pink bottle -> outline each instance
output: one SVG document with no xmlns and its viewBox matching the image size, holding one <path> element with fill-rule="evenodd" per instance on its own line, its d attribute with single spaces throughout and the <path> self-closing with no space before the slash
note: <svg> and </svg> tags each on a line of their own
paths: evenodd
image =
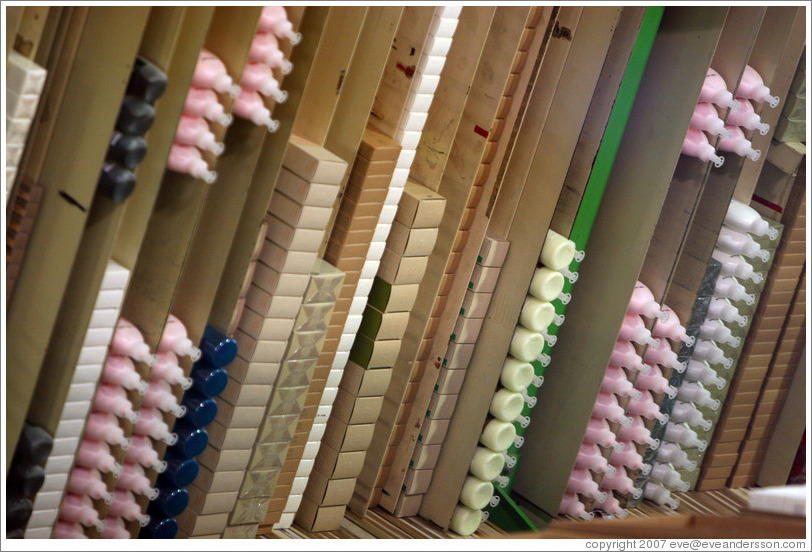
<svg viewBox="0 0 812 552">
<path fill-rule="evenodd" d="M 699 102 L 709 102 L 721 107 L 729 107 L 734 109 L 738 109 L 738 103 L 734 99 L 732 93 L 727 90 L 727 86 L 721 75 L 713 69 L 709 68 L 699 96 Z"/>
<path fill-rule="evenodd" d="M 707 319 L 719 319 L 728 322 L 736 322 L 742 327 L 746 326 L 748 322 L 748 317 L 740 315 L 738 309 L 733 305 L 724 297 L 713 297 L 711 300 L 708 311 Z"/>
<path fill-rule="evenodd" d="M 270 132 L 275 132 L 279 127 L 279 121 L 271 119 L 271 114 L 265 105 L 259 93 L 253 90 L 243 89 L 241 94 L 234 103 L 233 110 L 235 114 L 254 123 L 254 124 L 267 126 Z"/>
<path fill-rule="evenodd" d="M 742 77 L 737 90 L 737 96 L 759 102 L 767 101 L 772 108 L 776 108 L 780 101 L 779 97 L 770 95 L 770 89 L 766 87 L 761 76 L 751 66 L 747 65 L 744 70 Z"/>
<path fill-rule="evenodd" d="M 155 361 L 155 355 L 150 354 L 149 347 L 145 342 L 141 332 L 131 323 L 123 318 L 119 318 L 110 348 L 111 352 L 118 355 L 127 356 L 137 361 L 143 362 L 149 366 L 153 365 Z"/>
<path fill-rule="evenodd" d="M 200 116 L 226 127 L 230 126 L 233 121 L 233 116 L 224 112 L 224 107 L 220 104 L 216 94 L 213 90 L 205 88 L 190 87 L 184 106 L 184 113 L 193 116 Z"/>
<path fill-rule="evenodd" d="M 141 408 L 141 417 L 135 425 L 134 430 L 136 434 L 148 436 L 154 439 L 163 441 L 169 445 L 173 445 L 177 442 L 178 436 L 170 431 L 168 425 L 164 422 L 160 411 L 155 408 Z"/>
<path fill-rule="evenodd" d="M 722 166 L 725 160 L 723 156 L 716 155 L 714 147 L 709 142 L 706 136 L 702 131 L 689 127 L 688 131 L 685 138 L 682 146 L 681 153 L 693 157 L 697 158 L 705 162 L 712 162 L 717 168 Z"/>
<path fill-rule="evenodd" d="M 629 341 L 643 345 L 653 345 L 656 341 L 652 336 L 651 331 L 647 329 L 642 319 L 638 314 L 631 313 L 627 313 L 624 318 L 617 340 Z"/>
<path fill-rule="evenodd" d="M 105 442 L 97 440 L 93 440 L 85 438 L 81 442 L 77 452 L 75 465 L 95 469 L 103 473 L 110 473 L 116 478 L 120 476 L 123 469 L 121 465 L 116 462 L 110 451 L 109 445 Z M 132 449 L 128 449 L 128 453 Z"/>
<path fill-rule="evenodd" d="M 297 44 L 301 41 L 301 34 L 293 31 L 293 26 L 288 20 L 284 7 L 277 5 L 275 6 L 268 6 L 264 7 L 260 17 L 258 28 L 259 31 L 272 32 L 279 38 L 288 38 L 293 46 Z"/>
<path fill-rule="evenodd" d="M 639 397 L 640 391 L 636 390 L 633 385 L 628 379 L 625 372 L 619 367 L 610 365 L 607 369 L 602 382 L 602 391 L 609 393 L 613 393 L 619 396 Z"/>
<path fill-rule="evenodd" d="M 724 127 L 725 123 L 718 115 L 716 109 L 711 103 L 705 102 L 699 102 L 696 106 L 690 122 L 691 127 L 701 131 L 705 131 L 713 135 L 719 135 L 726 136 L 727 132 Z"/>
<path fill-rule="evenodd" d="M 605 419 L 611 422 L 619 423 L 622 425 L 631 425 L 632 419 L 624 415 L 624 409 L 620 407 L 615 396 L 612 394 L 604 392 L 600 392 L 593 408 L 592 416 Z"/>
<path fill-rule="evenodd" d="M 717 280 L 714 290 L 714 297 L 727 298 L 733 301 L 745 301 L 746 304 L 751 305 L 753 304 L 755 298 L 754 294 L 747 294 L 745 287 L 738 282 L 734 277 L 720 277 Z"/>
<path fill-rule="evenodd" d="M 135 390 L 142 395 L 148 390 L 148 383 L 141 380 L 140 376 L 136 370 L 135 366 L 129 358 L 119 355 L 109 354 L 105 362 L 101 378 L 103 382 L 114 385 L 118 385 L 129 390 Z"/>
<path fill-rule="evenodd" d="M 103 521 L 99 519 L 99 514 L 94 508 L 91 497 L 68 493 L 64 498 L 61 506 L 60 519 L 65 521 L 78 523 L 86 527 L 94 526 L 101 532 L 104 527 Z"/>
<path fill-rule="evenodd" d="M 645 351 L 643 360 L 647 364 L 657 364 L 674 369 L 681 373 L 685 368 L 684 364 L 678 361 L 678 355 L 672 350 L 669 342 L 663 339 L 658 346 L 651 346 Z"/>
<path fill-rule="evenodd" d="M 580 518 L 587 521 L 594 519 L 594 514 L 586 512 L 584 505 L 580 501 L 575 493 L 570 492 L 566 492 L 559 508 L 559 514 L 570 515 L 568 516 Z"/>
<path fill-rule="evenodd" d="M 606 500 L 599 502 L 598 501 L 594 502 L 593 507 L 598 510 L 602 511 L 617 518 L 623 519 L 627 517 L 629 512 L 625 509 L 621 507 L 619 500 L 615 497 L 612 492 L 608 492 Z"/>
<path fill-rule="evenodd" d="M 650 318 L 657 318 L 662 321 L 667 320 L 667 315 L 662 312 L 660 306 L 655 299 L 649 288 L 637 280 L 627 310 L 630 313 L 636 314 Z"/>
<path fill-rule="evenodd" d="M 669 422 L 665 427 L 665 431 L 663 436 L 663 440 L 683 445 L 689 447 L 695 447 L 700 451 L 704 451 L 708 442 L 699 439 L 697 433 L 686 426 Z"/>
<path fill-rule="evenodd" d="M 691 485 L 683 480 L 678 472 L 666 464 L 656 462 L 651 472 L 651 480 L 664 485 L 681 492 L 688 491 Z"/>
<path fill-rule="evenodd" d="M 133 445 L 126 451 L 125 460 L 129 462 L 135 462 L 146 468 L 151 468 L 161 474 L 166 469 L 167 465 L 165 461 L 161 461 L 157 453 L 154 449 L 151 441 L 148 437 L 141 435 L 135 435 L 132 437 Z"/>
<path fill-rule="evenodd" d="M 175 143 L 173 143 L 167 162 L 167 168 L 171 170 L 198 178 L 211 185 L 217 179 L 217 173 L 208 169 L 208 165 L 203 158 L 201 153 L 196 147 Z"/>
<path fill-rule="evenodd" d="M 269 32 L 258 32 L 253 39 L 249 53 L 249 60 L 266 64 L 271 68 L 279 68 L 284 76 L 292 72 L 293 66 L 290 61 L 285 59 L 283 54 L 279 48 L 278 40 L 274 34 Z"/>
<path fill-rule="evenodd" d="M 649 481 L 645 489 L 644 497 L 662 506 L 667 506 L 676 510 L 680 504 L 680 500 L 670 495 L 672 494 L 664 487 L 656 483 Z"/>
<path fill-rule="evenodd" d="M 614 348 L 611 354 L 609 364 L 637 371 L 642 370 L 647 371 L 643 364 L 641 357 L 637 353 L 633 345 L 627 341 L 618 340 L 615 344 Z"/>
<path fill-rule="evenodd" d="M 100 440 L 112 445 L 119 445 L 125 450 L 131 445 L 131 440 L 125 437 L 122 428 L 118 426 L 118 421 L 114 415 L 109 413 L 93 412 L 89 415 L 85 430 L 85 436 L 90 439 Z"/>
<path fill-rule="evenodd" d="M 737 111 L 731 111 L 727 120 L 727 124 L 741 127 L 750 130 L 758 130 L 761 135 L 766 135 L 770 128 L 770 125 L 762 122 L 760 116 L 755 112 L 754 107 L 750 101 L 741 98 L 737 98 L 742 108 Z"/>
<path fill-rule="evenodd" d="M 117 487 L 138 494 L 147 496 L 151 500 L 155 500 L 159 494 L 159 490 L 151 486 L 149 478 L 146 475 L 143 467 L 137 463 L 129 462 L 125 462 L 123 472 L 117 483 Z"/>
<path fill-rule="evenodd" d="M 179 385 L 185 390 L 192 386 L 192 379 L 184 376 L 184 371 L 179 365 L 178 358 L 173 352 L 167 351 L 159 351 L 157 357 L 157 363 L 151 368 L 150 375 L 150 379 L 159 379 L 165 381 L 171 385 Z"/>
<path fill-rule="evenodd" d="M 586 443 L 596 444 L 605 447 L 611 447 L 616 451 L 623 449 L 623 444 L 616 442 L 616 437 L 611 430 L 607 421 L 599 418 L 591 417 L 588 423 L 583 440 Z"/>
<path fill-rule="evenodd" d="M 97 500 L 104 500 L 108 505 L 112 501 L 113 495 L 107 492 L 107 488 L 102 479 L 101 473 L 95 469 L 78 466 L 73 467 L 68 484 L 68 492 L 78 495 L 86 495 Z"/>
<path fill-rule="evenodd" d="M 688 381 L 698 381 L 705 385 L 714 385 L 720 390 L 724 389 L 726 382 L 723 378 L 718 377 L 717 372 L 710 367 L 707 362 L 693 359 L 688 362 L 688 367 L 685 373 L 685 379 Z"/>
<path fill-rule="evenodd" d="M 652 438 L 650 430 L 645 426 L 640 416 L 636 416 L 632 418 L 633 422 L 628 426 L 620 428 L 618 432 L 618 438 L 623 441 L 631 441 L 635 443 L 643 444 L 655 450 L 660 446 L 660 440 Z"/>
<path fill-rule="evenodd" d="M 674 443 L 664 442 L 658 451 L 657 460 L 661 462 L 667 462 L 678 468 L 682 468 L 692 472 L 696 467 L 696 462 L 689 460 L 687 453 L 680 448 L 678 444 Z"/>
<path fill-rule="evenodd" d="M 121 386 L 103 383 L 97 389 L 93 404 L 93 410 L 95 411 L 111 413 L 120 418 L 125 418 L 132 422 L 138 421 L 138 413 L 134 412 L 132 404 L 127 397 L 126 391 Z"/>
<path fill-rule="evenodd" d="M 683 385 L 679 388 L 677 396 L 680 400 L 694 403 L 698 405 L 707 407 L 714 411 L 718 410 L 720 406 L 720 401 L 716 399 L 713 399 L 709 391 L 696 382 L 683 382 Z"/>
<path fill-rule="evenodd" d="M 181 116 L 174 138 L 175 142 L 184 145 L 195 146 L 205 151 L 209 151 L 218 156 L 224 151 L 224 143 L 216 141 L 215 135 L 211 132 L 205 119 L 200 116 L 184 115 Z"/>
<path fill-rule="evenodd" d="M 640 470 L 643 475 L 646 475 L 650 472 L 651 466 L 643 462 L 643 458 L 638 452 L 632 441 L 620 441 L 626 447 L 621 451 L 614 451 L 611 457 L 611 464 L 618 466 L 622 466 L 632 470 Z"/>
<path fill-rule="evenodd" d="M 737 126 L 727 125 L 725 127 L 730 133 L 727 138 L 721 138 L 718 144 L 718 150 L 723 151 L 731 152 L 743 157 L 747 157 L 754 161 L 758 160 L 761 155 L 761 151 L 752 148 L 752 143 L 746 139 L 741 128 Z"/>
<path fill-rule="evenodd" d="M 609 490 L 616 491 L 621 494 L 631 494 L 632 498 L 636 499 L 642 496 L 642 489 L 634 487 L 634 483 L 632 479 L 627 476 L 624 470 L 620 470 L 613 476 L 608 476 L 604 477 L 601 487 L 604 489 Z"/>
<path fill-rule="evenodd" d="M 716 247 L 722 249 L 731 254 L 738 255 L 742 255 L 749 258 L 758 258 L 766 262 L 770 256 L 770 252 L 761 248 L 761 245 L 757 242 L 748 234 L 723 225 L 717 238 Z"/>
<path fill-rule="evenodd" d="M 763 279 L 763 275 L 755 270 L 752 264 L 748 263 L 743 257 L 736 255 L 732 255 L 719 249 L 715 249 L 712 253 L 713 258 L 722 263 L 721 274 L 728 276 L 733 276 L 742 279 L 749 279 L 758 285 Z"/>
<path fill-rule="evenodd" d="M 572 472 L 567 485 L 567 491 L 591 497 L 601 501 L 605 499 L 605 494 L 600 491 L 597 483 L 592 478 L 591 473 L 587 470 L 579 468 L 575 468 Z"/>
<path fill-rule="evenodd" d="M 668 379 L 663 376 L 660 368 L 656 366 L 652 366 L 652 371 L 648 374 L 640 374 L 637 379 L 635 386 L 637 389 L 650 391 L 653 393 L 663 393 L 667 394 L 669 398 L 674 398 L 677 393 L 677 388 L 670 385 Z"/>
<path fill-rule="evenodd" d="M 52 534 L 52 538 L 59 539 L 86 539 L 90 538 L 85 535 L 81 524 L 77 523 L 60 520 L 58 520 L 54 526 L 54 529 Z"/>
<path fill-rule="evenodd" d="M 704 339 L 713 340 L 723 344 L 727 344 L 733 347 L 738 347 L 741 341 L 740 338 L 734 336 L 729 328 L 723 324 L 718 320 L 705 320 L 699 331 L 699 336 Z"/>
<path fill-rule="evenodd" d="M 201 355 L 200 349 L 196 347 L 188 337 L 187 331 L 183 323 L 173 314 L 169 314 L 162 334 L 160 343 L 158 347 L 159 351 L 170 351 L 181 356 L 189 356 L 192 361 L 198 361 Z"/>
<path fill-rule="evenodd" d="M 694 349 L 693 358 L 700 360 L 704 360 L 711 364 L 720 364 L 728 369 L 732 366 L 733 360 L 726 357 L 723 350 L 718 347 L 710 340 L 700 339 Z"/>
<path fill-rule="evenodd" d="M 278 103 L 284 103 L 288 97 L 288 93 L 280 89 L 279 83 L 273 74 L 272 70 L 267 64 L 260 62 L 249 62 L 246 66 L 240 83 L 243 88 L 251 90 L 255 90 L 267 97 L 271 97 Z"/>
<path fill-rule="evenodd" d="M 124 520 L 120 518 L 108 516 L 105 520 L 106 524 L 104 531 L 101 534 L 101 538 L 106 539 L 131 539 L 131 534 L 127 529 Z"/>
<path fill-rule="evenodd" d="M 681 325 L 679 318 L 673 310 L 665 304 L 661 309 L 668 314 L 668 320 L 664 321 L 658 321 L 651 333 L 656 336 L 669 339 L 672 341 L 680 341 L 689 346 L 694 345 L 695 337 L 687 335 L 685 327 Z M 661 344 L 654 344 L 658 346 Z"/>
<path fill-rule="evenodd" d="M 643 392 L 641 399 L 631 399 L 627 406 L 626 413 L 633 416 L 641 416 L 647 419 L 655 419 L 661 423 L 666 423 L 670 419 L 668 415 L 660 412 L 660 406 L 656 404 L 652 396 L 649 392 Z"/>
<path fill-rule="evenodd" d="M 678 423 L 684 423 L 690 426 L 699 426 L 706 431 L 710 430 L 712 426 L 712 422 L 705 419 L 700 411 L 691 403 L 679 401 L 675 401 L 671 414 L 671 420 Z"/>
<path fill-rule="evenodd" d="M 149 524 L 150 516 L 146 514 L 142 514 L 139 506 L 136 502 L 133 494 L 129 491 L 117 488 L 115 491 L 114 498 L 108 510 L 108 515 L 121 518 L 130 521 L 138 521 L 142 527 Z"/>
<path fill-rule="evenodd" d="M 172 393 L 172 389 L 167 382 L 160 380 L 151 380 L 149 389 L 144 396 L 142 403 L 142 407 L 153 407 L 166 412 L 170 412 L 176 417 L 183 417 L 186 412 L 186 408 L 179 404 L 176 396 Z"/>
<path fill-rule="evenodd" d="M 605 457 L 603 457 L 600 450 L 597 445 L 589 443 L 582 443 L 575 461 L 575 467 L 587 469 L 597 473 L 602 473 L 611 474 L 615 472 L 616 468 L 609 464 Z"/>
<path fill-rule="evenodd" d="M 239 93 L 239 86 L 234 83 L 232 78 L 228 75 L 226 67 L 220 59 L 214 54 L 206 49 L 202 49 L 199 56 L 192 79 L 192 84 L 197 87 L 206 88 L 210 88 L 221 93 L 226 93 L 236 98 Z"/>
</svg>

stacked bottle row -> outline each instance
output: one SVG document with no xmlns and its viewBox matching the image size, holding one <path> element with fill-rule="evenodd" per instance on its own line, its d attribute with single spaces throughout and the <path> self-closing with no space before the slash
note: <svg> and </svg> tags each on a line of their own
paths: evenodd
<svg viewBox="0 0 812 552">
<path fill-rule="evenodd" d="M 773 108 L 778 105 L 779 98 L 770 95 L 770 90 L 765 86 L 761 77 L 749 64 L 744 70 L 741 80 L 737 86 L 735 99 L 721 75 L 713 69 L 709 69 L 682 148 L 682 153 L 712 163 L 719 168 L 724 162 L 724 157 L 717 155 L 714 150 L 728 152 L 757 161 L 762 153 L 754 148 L 744 132 L 757 130 L 764 136 L 769 130 L 769 125 L 762 122 L 753 102 L 759 104 L 766 101 Z M 720 137 L 716 149 L 705 134 Z M 721 118 L 718 110 L 724 110 Z"/>
<path fill-rule="evenodd" d="M 157 66 L 142 57 L 137 57 L 135 62 L 110 143 L 98 182 L 98 190 L 115 202 L 122 202 L 127 199 L 134 189 L 136 184 L 135 169 L 144 158 L 147 152 L 147 143 L 143 137 L 155 120 L 155 110 L 153 105 L 165 91 L 167 84 L 167 77 Z"/>
<path fill-rule="evenodd" d="M 47 71 L 31 60 L 14 51 L 10 51 L 6 61 L 5 95 L 6 102 L 6 196 L 9 196 L 25 146 L 30 127 L 36 112 L 39 101 L 47 76 Z"/>
<path fill-rule="evenodd" d="M 47 477 L 44 468 L 54 444 L 50 435 L 42 428 L 26 423 L 23 428 L 8 474 L 6 506 L 6 529 L 5 538 L 50 538 L 52 526 L 31 527 L 26 530 L 26 523 L 30 523 L 37 494 L 43 486 Z M 54 512 L 50 517 L 52 523 L 56 516 Z"/>
<path fill-rule="evenodd" d="M 26 538 L 46 538 L 51 535 L 65 491 L 72 488 L 69 482 L 72 465 L 84 466 L 76 479 L 92 475 L 100 482 L 98 470 L 105 473 L 111 470 L 118 472 L 121 468 L 108 461 L 99 466 L 88 465 L 86 456 L 77 453 L 94 397 L 100 379 L 104 382 L 107 370 L 105 360 L 119 317 L 119 313 L 129 278 L 130 272 L 113 261 L 109 261 L 98 294 L 58 425 L 54 437 L 54 448 L 45 466 L 45 478 L 42 490 L 34 500 L 32 519 L 28 523 Z M 135 381 L 129 382 L 133 389 L 145 391 L 144 385 L 137 376 Z M 149 361 L 151 357 L 148 351 L 142 351 L 142 358 Z M 111 390 L 119 396 L 125 391 L 117 392 L 114 386 Z M 83 532 L 74 527 L 77 533 Z"/>
</svg>

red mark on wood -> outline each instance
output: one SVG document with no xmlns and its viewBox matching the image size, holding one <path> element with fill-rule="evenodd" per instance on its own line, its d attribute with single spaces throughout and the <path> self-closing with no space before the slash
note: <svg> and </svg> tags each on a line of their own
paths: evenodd
<svg viewBox="0 0 812 552">
<path fill-rule="evenodd" d="M 408 78 L 412 78 L 415 72 L 415 66 L 410 66 L 408 67 L 403 65 L 403 64 L 399 62 L 396 64 L 396 68 L 402 71 L 407 77 Z"/>
<path fill-rule="evenodd" d="M 783 208 L 776 204 L 771 202 L 768 200 L 754 194 L 751 199 L 756 202 L 766 206 L 771 209 L 779 213 L 783 213 Z"/>
<path fill-rule="evenodd" d="M 489 135 L 489 131 L 488 131 L 477 125 L 475 125 L 474 130 L 474 132 L 487 139 Z"/>
</svg>

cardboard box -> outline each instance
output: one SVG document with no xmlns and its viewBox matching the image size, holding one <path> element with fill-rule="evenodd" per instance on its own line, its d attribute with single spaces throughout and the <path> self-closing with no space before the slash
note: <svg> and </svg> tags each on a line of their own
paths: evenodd
<svg viewBox="0 0 812 552">
<path fill-rule="evenodd" d="M 452 245 L 452 251 L 455 252 L 462 252 L 462 251 L 467 243 L 469 235 L 469 231 L 461 230 L 456 233 L 454 241 Z"/>
<path fill-rule="evenodd" d="M 302 501 L 295 517 L 296 523 L 307 531 L 316 532 L 334 530 L 338 528 L 343 520 L 346 508 L 346 505 L 332 506 L 320 506 L 305 497 Z"/>
<path fill-rule="evenodd" d="M 423 494 L 414 495 L 400 494 L 396 505 L 395 512 L 398 517 L 413 517 L 418 515 L 420 506 L 422 504 Z"/>
<path fill-rule="evenodd" d="M 322 440 L 322 445 L 326 445 L 340 452 L 366 451 L 372 438 L 375 423 L 352 425 L 348 426 L 343 422 L 331 417 L 327 423 L 325 434 Z"/>
<path fill-rule="evenodd" d="M 431 481 L 433 470 L 430 469 L 418 470 L 411 469 L 407 471 L 404 483 L 406 488 L 404 493 L 411 494 L 423 494 L 427 491 Z"/>
<path fill-rule="evenodd" d="M 416 299 L 419 288 L 419 284 L 401 284 L 393 285 L 380 278 L 376 277 L 373 282 L 373 285 L 368 298 L 368 304 L 374 306 L 378 311 L 385 312 L 409 312 L 413 306 Z"/>
<path fill-rule="evenodd" d="M 409 312 L 392 312 L 384 313 L 367 303 L 358 332 L 371 340 L 377 341 L 390 340 L 399 340 L 402 338 L 409 320 Z"/>
<path fill-rule="evenodd" d="M 251 452 L 251 448 L 243 449 L 219 450 L 209 445 L 196 459 L 201 466 L 214 471 L 223 471 L 244 470 L 250 460 Z"/>
<path fill-rule="evenodd" d="M 250 449 L 254 444 L 258 432 L 258 428 L 228 428 L 214 421 L 206 428 L 209 438 L 208 442 L 210 446 L 223 450 Z"/>
<path fill-rule="evenodd" d="M 396 160 L 390 160 L 370 161 L 362 156 L 357 156 L 353 168 L 356 171 L 369 176 L 386 176 L 390 181 L 397 164 Z"/>
<path fill-rule="evenodd" d="M 340 452 L 328 446 L 322 446 L 316 459 L 314 465 L 313 470 L 324 475 L 328 478 L 335 479 L 355 478 L 360 474 L 363 464 L 366 452 L 364 451 Z"/>
<path fill-rule="evenodd" d="M 356 397 L 343 389 L 339 389 L 336 399 L 333 405 L 332 417 L 351 425 L 370 423 L 374 423 L 377 419 L 383 400 L 383 396 L 367 397 Z"/>
<path fill-rule="evenodd" d="M 252 361 L 272 363 L 280 361 L 284 355 L 286 347 L 285 341 L 259 341 L 238 329 L 235 333 L 234 338 L 238 345 L 241 357 Z"/>
<path fill-rule="evenodd" d="M 320 146 L 296 135 L 291 135 L 286 149 L 283 163 L 284 167 L 310 182 L 340 184 L 347 169 L 347 165 L 342 159 Z"/>
<path fill-rule="evenodd" d="M 392 225 L 387 241 L 387 247 L 400 256 L 407 257 L 427 256 L 431 254 L 438 235 L 438 228 L 411 228 L 396 220 Z"/>
<path fill-rule="evenodd" d="M 473 318 L 459 317 L 450 338 L 457 343 L 475 343 L 479 335 L 483 320 L 482 318 Z"/>
<path fill-rule="evenodd" d="M 358 155 L 371 161 L 396 160 L 400 154 L 402 146 L 387 136 L 372 128 L 368 127 L 363 132 L 362 139 L 358 151 Z"/>
<path fill-rule="evenodd" d="M 311 182 L 297 175 L 283 166 L 277 179 L 274 193 L 280 192 L 301 205 L 307 205 L 328 207 L 332 208 L 334 202 L 338 191 L 338 187 L 337 183 L 330 183 L 324 184 L 315 182 Z"/>
<path fill-rule="evenodd" d="M 442 368 L 440 371 L 437 382 L 434 389 L 437 392 L 444 395 L 457 394 L 460 390 L 465 377 L 465 369 L 456 369 Z"/>
<path fill-rule="evenodd" d="M 442 218 L 446 203 L 445 198 L 423 186 L 409 180 L 404 187 L 404 191 L 400 201 L 395 219 L 408 227 L 415 228 L 434 228 L 438 227 Z"/>
<path fill-rule="evenodd" d="M 457 394 L 449 395 L 442 395 L 435 392 L 433 394 L 428 408 L 427 417 L 433 419 L 449 419 L 453 413 L 458 396 Z"/>
<path fill-rule="evenodd" d="M 225 401 L 217 400 L 218 410 L 215 420 L 226 427 L 243 428 L 258 427 L 265 413 L 265 406 L 234 406 Z"/>
<path fill-rule="evenodd" d="M 238 496 L 238 490 L 226 492 L 208 492 L 199 488 L 195 484 L 186 488 L 189 493 L 189 503 L 188 508 L 193 511 L 203 515 L 230 512 L 233 508 Z"/>
<path fill-rule="evenodd" d="M 318 230 L 324 230 L 330 218 L 332 210 L 330 207 L 321 207 L 305 205 L 301 205 L 281 193 L 274 193 L 272 197 L 268 213 L 277 217 L 290 226 L 298 228 L 306 228 Z"/>
<path fill-rule="evenodd" d="M 243 312 L 238 329 L 254 339 L 258 341 L 284 341 L 288 339 L 293 331 L 294 323 L 294 319 L 267 318 L 262 316 L 251 309 L 247 308 Z"/>
<path fill-rule="evenodd" d="M 398 255 L 393 251 L 387 248 L 384 253 L 377 273 L 377 277 L 393 285 L 402 284 L 419 284 L 422 280 L 427 266 L 428 260 L 428 256 L 418 257 L 402 257 Z"/>
<path fill-rule="evenodd" d="M 309 275 L 312 271 L 318 257 L 317 251 L 289 251 L 284 249 L 271 241 L 266 241 L 259 258 L 260 262 L 272 269 L 281 274 L 291 273 L 292 274 L 305 274 Z"/>
<path fill-rule="evenodd" d="M 319 472 L 314 472 L 311 476 L 306 490 L 304 496 L 324 506 L 338 506 L 347 504 L 351 498 L 356 482 L 356 478 L 338 479 L 332 479 Z"/>
<path fill-rule="evenodd" d="M 184 533 L 190 536 L 196 536 L 222 533 L 228 523 L 229 513 L 221 513 L 206 515 L 199 515 L 188 508 L 176 518 L 178 523 L 179 529 Z"/>
<path fill-rule="evenodd" d="M 462 369 L 466 368 L 470 360 L 474 350 L 474 344 L 468 344 L 450 343 L 443 360 L 443 366 L 449 369 Z"/>
<path fill-rule="evenodd" d="M 267 318 L 295 319 L 303 301 L 302 296 L 290 296 L 276 295 L 255 285 L 252 285 L 246 297 L 246 307 Z M 262 265 L 259 262 L 258 267 Z"/>
<path fill-rule="evenodd" d="M 368 370 L 349 360 L 344 370 L 342 379 L 339 387 L 354 396 L 359 397 L 367 397 L 382 396 L 386 393 L 392 374 L 392 368 L 381 368 Z"/>
<path fill-rule="evenodd" d="M 439 457 L 439 455 L 442 445 L 425 445 L 421 443 L 417 443 L 411 460 L 409 466 L 410 467 L 417 470 L 429 469 L 433 469 Z"/>
<path fill-rule="evenodd" d="M 379 176 L 367 177 L 356 171 L 352 171 L 348 184 L 344 191 L 343 198 L 349 200 L 352 204 L 359 205 L 369 204 L 378 206 L 378 214 L 388 194 L 388 180 L 386 176 Z M 385 182 L 384 186 L 380 186 L 381 182 Z M 373 184 L 367 187 L 367 183 Z"/>
<path fill-rule="evenodd" d="M 442 276 L 438 293 L 439 296 L 447 296 L 450 292 L 453 285 L 454 279 L 454 275 L 446 273 Z"/>
<path fill-rule="evenodd" d="M 469 290 L 478 293 L 489 293 L 493 292 L 501 270 L 501 267 L 486 267 L 478 264 L 474 266 L 473 272 L 468 287 Z"/>
<path fill-rule="evenodd" d="M 418 437 L 418 441 L 424 443 L 425 445 L 442 444 L 446 435 L 450 421 L 449 419 L 442 420 L 426 418 L 424 421 Z"/>
<path fill-rule="evenodd" d="M 350 352 L 350 359 L 361 367 L 369 369 L 374 368 L 388 368 L 393 366 L 397 358 L 401 344 L 400 340 L 373 341 L 361 334 L 358 334 Z"/>
</svg>

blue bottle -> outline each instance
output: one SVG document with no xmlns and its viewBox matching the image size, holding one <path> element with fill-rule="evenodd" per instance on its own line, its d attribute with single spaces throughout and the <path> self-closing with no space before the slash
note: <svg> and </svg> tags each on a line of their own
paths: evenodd
<svg viewBox="0 0 812 552">
<path fill-rule="evenodd" d="M 218 408 L 215 400 L 204 396 L 191 389 L 184 394 L 182 403 L 187 409 L 183 419 L 192 425 L 199 428 L 203 428 L 211 423 L 217 415 Z"/>
<path fill-rule="evenodd" d="M 208 433 L 203 429 L 194 427 L 181 419 L 176 422 L 173 430 L 178 436 L 178 442 L 170 448 L 186 458 L 193 458 L 204 451 L 208 442 Z"/>
<path fill-rule="evenodd" d="M 138 538 L 145 539 L 174 539 L 178 531 L 178 522 L 173 518 L 163 519 L 155 518 L 151 518 L 150 522 L 144 527 L 141 530 Z"/>
<path fill-rule="evenodd" d="M 156 499 L 150 502 L 147 511 L 151 518 L 162 519 L 174 517 L 182 513 L 188 505 L 189 499 L 189 492 L 185 489 L 159 486 L 160 493 Z"/>
<path fill-rule="evenodd" d="M 157 481 L 159 485 L 181 488 L 186 487 L 194 482 L 199 472 L 199 464 L 195 459 L 186 457 L 181 454 L 173 448 L 168 448 L 164 458 L 167 464 L 166 470 L 160 474 Z"/>
<path fill-rule="evenodd" d="M 202 353 L 202 359 L 214 366 L 220 368 L 224 367 L 231 363 L 236 356 L 238 347 L 236 341 L 209 325 L 205 328 L 200 344 L 200 348 Z"/>
<path fill-rule="evenodd" d="M 221 368 L 215 367 L 206 363 L 196 362 L 192 370 L 191 375 L 193 383 L 191 389 L 193 389 L 205 397 L 211 398 L 217 396 L 224 390 L 228 383 L 228 377 L 226 371 Z"/>
</svg>

